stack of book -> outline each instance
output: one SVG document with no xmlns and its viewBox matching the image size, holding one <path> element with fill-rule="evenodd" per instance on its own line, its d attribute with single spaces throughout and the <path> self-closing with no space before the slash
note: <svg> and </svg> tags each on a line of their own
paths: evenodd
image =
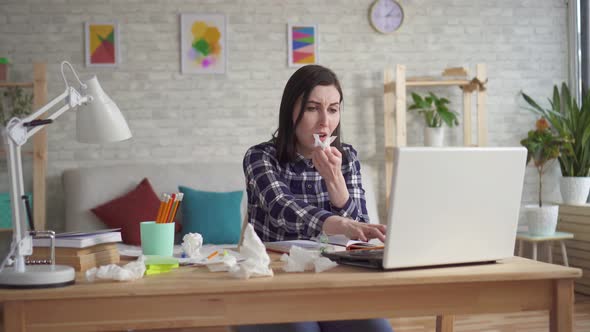
<svg viewBox="0 0 590 332">
<path fill-rule="evenodd" d="M 120 258 L 116 243 L 121 241 L 121 234 L 119 231 L 105 230 L 104 231 L 67 233 L 57 234 L 55 240 L 55 256 L 56 264 L 67 265 L 74 267 L 77 271 L 83 272 L 94 267 L 111 264 L 116 264 L 120 262 Z M 33 241 L 33 254 L 28 257 L 29 261 L 34 262 L 42 262 L 50 259 L 50 239 L 46 238 L 35 238 Z"/>
</svg>

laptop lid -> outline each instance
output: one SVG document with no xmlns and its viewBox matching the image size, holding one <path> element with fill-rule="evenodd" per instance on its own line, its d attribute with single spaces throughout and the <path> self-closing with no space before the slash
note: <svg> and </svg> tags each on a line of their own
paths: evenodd
<svg viewBox="0 0 590 332">
<path fill-rule="evenodd" d="M 482 148 L 452 147 L 436 148 L 414 147 L 395 147 L 394 152 L 394 165 L 387 222 L 388 226 L 383 259 L 383 268 L 387 269 L 491 261 L 513 256 L 526 162 L 526 149 L 521 147 L 509 148 Z"/>
</svg>

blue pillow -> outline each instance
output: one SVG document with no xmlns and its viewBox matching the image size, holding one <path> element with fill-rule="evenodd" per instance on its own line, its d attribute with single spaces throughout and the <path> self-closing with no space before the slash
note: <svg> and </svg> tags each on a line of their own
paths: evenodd
<svg viewBox="0 0 590 332">
<path fill-rule="evenodd" d="M 188 233 L 200 233 L 203 237 L 203 244 L 238 244 L 241 231 L 241 204 L 243 191 L 227 192 L 210 192 L 197 190 L 183 186 L 179 186 L 179 190 L 184 194 L 184 196 L 181 206 L 183 216 L 182 219 L 182 236 Z"/>
</svg>

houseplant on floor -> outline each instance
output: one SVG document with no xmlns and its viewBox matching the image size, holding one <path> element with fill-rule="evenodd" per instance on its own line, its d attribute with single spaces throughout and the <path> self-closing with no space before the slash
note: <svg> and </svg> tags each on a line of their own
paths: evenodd
<svg viewBox="0 0 590 332">
<path fill-rule="evenodd" d="M 411 94 L 414 103 L 409 106 L 408 110 L 415 110 L 424 116 L 426 124 L 424 135 L 425 146 L 442 146 L 443 142 L 444 132 L 443 123 L 451 127 L 459 124 L 457 117 L 459 114 L 451 110 L 446 106 L 451 102 L 445 98 L 440 98 L 430 91 L 424 98 L 416 93 Z"/>
<path fill-rule="evenodd" d="M 563 83 L 560 92 L 557 86 L 554 86 L 552 99 L 548 99 L 551 107 L 544 109 L 530 97 L 522 92 L 524 100 L 531 106 L 530 110 L 546 118 L 558 135 L 567 140 L 564 144 L 563 152 L 558 158 L 561 171 L 563 176 L 560 180 L 560 190 L 564 204 L 579 205 L 586 203 L 590 189 L 590 180 L 589 176 L 590 164 L 590 90 L 583 94 L 581 106 L 578 104 L 565 83 Z"/>
<path fill-rule="evenodd" d="M 520 142 L 522 146 L 527 147 L 527 164 L 532 160 L 534 166 L 537 170 L 539 177 L 538 200 L 538 204 L 527 205 L 523 208 L 528 221 L 529 233 L 535 235 L 549 235 L 555 232 L 557 222 L 559 206 L 554 204 L 543 204 L 542 196 L 543 182 L 543 175 L 549 162 L 558 158 L 564 145 L 569 140 L 554 135 L 550 130 L 548 122 L 544 117 L 536 121 L 536 129 L 529 131 L 527 137 Z"/>
</svg>

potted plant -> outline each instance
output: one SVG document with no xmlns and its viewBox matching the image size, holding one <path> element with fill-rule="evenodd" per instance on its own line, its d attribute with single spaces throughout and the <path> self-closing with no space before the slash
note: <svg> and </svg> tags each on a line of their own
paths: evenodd
<svg viewBox="0 0 590 332">
<path fill-rule="evenodd" d="M 558 158 L 563 147 L 567 140 L 553 134 L 551 130 L 548 122 L 544 117 L 536 121 L 536 129 L 529 131 L 527 137 L 520 142 L 522 146 L 527 147 L 527 164 L 532 160 L 534 166 L 537 170 L 539 177 L 538 200 L 538 204 L 532 205 L 526 205 L 524 210 L 528 221 L 529 232 L 534 235 L 549 235 L 555 232 L 557 222 L 559 206 L 554 204 L 549 205 L 547 204 L 543 205 L 542 195 L 543 181 L 543 175 L 549 162 Z"/>
<path fill-rule="evenodd" d="M 22 87 L 9 87 L 2 93 L 0 93 L 0 142 L 5 143 L 4 139 L 6 123 L 13 117 L 24 118 L 32 112 L 32 102 L 33 97 L 31 93 L 26 93 Z"/>
<path fill-rule="evenodd" d="M 423 115 L 426 125 L 424 132 L 425 142 L 425 146 L 442 146 L 443 144 L 444 131 L 442 125 L 446 124 L 450 127 L 452 127 L 459 124 L 458 119 L 458 114 L 448 108 L 449 100 L 445 98 L 440 98 L 430 91 L 427 96 L 423 97 L 416 93 L 411 94 L 414 103 L 408 107 L 409 110 L 414 110 Z"/>
<path fill-rule="evenodd" d="M 8 66 L 10 63 L 8 59 L 4 57 L 0 57 L 0 81 L 7 81 L 8 79 Z"/>
<path fill-rule="evenodd" d="M 524 100 L 531 106 L 530 110 L 546 118 L 558 135 L 566 140 L 563 147 L 563 152 L 558 158 L 562 175 L 560 182 L 560 190 L 564 204 L 577 205 L 586 203 L 590 189 L 590 180 L 589 176 L 590 164 L 590 91 L 584 93 L 581 105 L 578 104 L 565 83 L 563 83 L 560 92 L 557 86 L 554 86 L 552 99 L 548 99 L 551 107 L 544 109 L 530 97 L 522 92 Z"/>
</svg>

